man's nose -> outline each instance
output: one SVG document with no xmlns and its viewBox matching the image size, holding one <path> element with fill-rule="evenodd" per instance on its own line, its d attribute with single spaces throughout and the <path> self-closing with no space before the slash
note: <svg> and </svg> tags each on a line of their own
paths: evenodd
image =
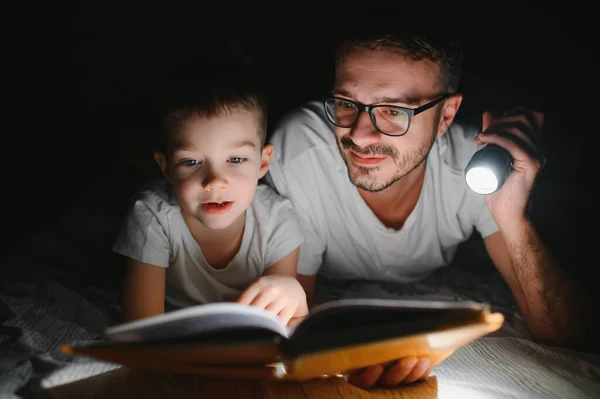
<svg viewBox="0 0 600 399">
<path fill-rule="evenodd" d="M 221 173 L 212 167 L 207 168 L 207 172 L 204 176 L 202 180 L 202 185 L 205 190 L 209 191 L 213 191 L 213 190 L 225 188 L 227 185 L 227 180 L 223 173 Z"/>
<path fill-rule="evenodd" d="M 353 142 L 360 147 L 365 147 L 369 145 L 379 143 L 381 139 L 381 135 L 380 134 L 375 127 L 372 121 L 368 112 L 361 111 L 357 119 L 355 126 L 351 129 L 350 136 Z"/>
</svg>

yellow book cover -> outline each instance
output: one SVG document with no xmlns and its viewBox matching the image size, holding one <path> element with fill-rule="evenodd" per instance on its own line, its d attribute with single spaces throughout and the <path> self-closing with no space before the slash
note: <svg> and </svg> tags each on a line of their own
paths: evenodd
<svg viewBox="0 0 600 399">
<path fill-rule="evenodd" d="M 408 356 L 429 356 L 435 366 L 461 346 L 499 329 L 505 320 L 502 313 L 492 313 L 488 304 L 468 302 L 371 299 L 343 299 L 327 302 L 313 308 L 308 316 L 291 328 L 282 324 L 274 314 L 258 308 L 234 303 L 220 303 L 200 305 L 106 328 L 104 341 L 83 346 L 65 344 L 60 349 L 65 353 L 90 357 L 134 368 L 220 376 L 261 378 L 299 381 L 343 374 L 348 371 Z"/>
</svg>

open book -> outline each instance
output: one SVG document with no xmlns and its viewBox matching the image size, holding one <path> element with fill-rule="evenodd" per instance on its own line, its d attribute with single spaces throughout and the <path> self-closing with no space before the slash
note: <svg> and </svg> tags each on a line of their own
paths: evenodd
<svg viewBox="0 0 600 399">
<path fill-rule="evenodd" d="M 500 328 L 504 321 L 503 314 L 491 312 L 487 304 L 455 302 L 367 299 L 344 299 L 325 303 L 313 308 L 308 316 L 291 328 L 283 325 L 275 315 L 259 308 L 233 303 L 220 303 L 199 305 L 107 328 L 104 341 L 83 346 L 65 345 L 60 349 L 65 353 L 86 356 L 135 368 L 149 369 L 220 376 L 303 380 L 331 375 L 339 375 L 352 370 L 409 356 L 430 356 L 434 365 L 442 361 L 459 347 Z"/>
</svg>

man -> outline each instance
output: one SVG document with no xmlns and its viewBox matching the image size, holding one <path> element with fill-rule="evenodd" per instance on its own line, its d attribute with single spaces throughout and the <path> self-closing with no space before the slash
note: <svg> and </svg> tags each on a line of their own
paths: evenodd
<svg viewBox="0 0 600 399">
<path fill-rule="evenodd" d="M 541 241 L 526 213 L 527 202 L 538 172 L 545 162 L 538 147 L 542 119 L 541 115 L 515 110 L 496 118 L 485 112 L 481 130 L 454 122 L 463 97 L 457 92 L 462 58 L 460 47 L 452 41 L 438 41 L 425 38 L 384 35 L 378 37 L 344 41 L 336 54 L 334 88 L 326 100 L 310 103 L 282 118 L 271 139 L 277 149 L 267 180 L 278 192 L 291 199 L 301 219 L 306 236 L 305 246 L 301 247 L 298 272 L 310 302 L 313 298 L 317 271 L 330 278 L 380 280 L 411 282 L 425 277 L 434 270 L 450 263 L 459 244 L 469 238 L 475 229 L 483 236 L 486 250 L 513 293 L 533 338 L 546 344 L 569 345 L 577 339 L 573 290 Z M 500 190 L 484 197 L 471 191 L 465 183 L 464 170 L 473 153 L 487 143 L 494 143 L 508 150 L 514 159 L 514 169 Z M 428 376 L 431 370 L 429 359 L 408 358 L 390 364 L 368 368 L 350 377 L 351 383 L 368 388 L 377 382 L 386 386 L 413 382 Z"/>
</svg>

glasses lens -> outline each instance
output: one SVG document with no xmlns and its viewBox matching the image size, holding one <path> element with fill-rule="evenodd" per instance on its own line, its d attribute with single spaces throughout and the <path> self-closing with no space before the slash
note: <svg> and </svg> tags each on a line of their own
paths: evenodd
<svg viewBox="0 0 600 399">
<path fill-rule="evenodd" d="M 409 124 L 409 116 L 407 112 L 399 108 L 388 106 L 380 106 L 373 109 L 373 113 L 378 129 L 386 134 L 395 135 L 402 135 L 407 131 Z"/>
<path fill-rule="evenodd" d="M 325 105 L 326 112 L 332 123 L 342 127 L 352 127 L 356 121 L 359 110 L 356 105 L 351 102 L 335 98 L 330 98 L 326 100 Z"/>
</svg>

